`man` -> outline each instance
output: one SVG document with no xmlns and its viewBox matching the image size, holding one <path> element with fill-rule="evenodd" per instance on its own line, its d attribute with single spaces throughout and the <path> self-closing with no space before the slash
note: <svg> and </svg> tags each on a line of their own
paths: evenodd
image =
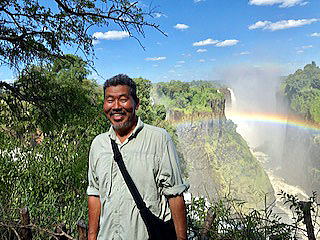
<svg viewBox="0 0 320 240">
<path fill-rule="evenodd" d="M 159 218 L 165 221 L 173 219 L 178 240 L 187 239 L 186 232 L 186 215 L 184 199 L 182 193 L 188 189 L 188 185 L 182 181 L 177 154 L 173 143 L 168 133 L 163 129 L 145 124 L 137 117 L 136 112 L 139 106 L 139 100 L 136 94 L 136 85 L 132 79 L 125 75 L 120 74 L 106 81 L 104 85 L 104 111 L 111 124 L 109 132 L 98 135 L 93 141 L 90 149 L 88 178 L 89 184 L 87 191 L 88 197 L 89 219 L 89 225 L 88 240 L 107 240 L 111 239 L 134 240 L 148 240 L 147 230 L 134 201 L 116 163 L 113 158 L 113 153 L 110 139 L 115 140 L 121 153 L 126 167 L 148 208 Z"/>
</svg>

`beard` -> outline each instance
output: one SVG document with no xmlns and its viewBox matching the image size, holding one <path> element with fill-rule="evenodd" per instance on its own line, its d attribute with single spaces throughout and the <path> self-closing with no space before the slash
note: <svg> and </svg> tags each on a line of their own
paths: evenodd
<svg viewBox="0 0 320 240">
<path fill-rule="evenodd" d="M 130 111 L 130 115 L 128 121 L 124 122 L 125 123 L 120 123 L 112 124 L 112 125 L 114 129 L 114 130 L 119 131 L 124 131 L 131 128 L 134 124 L 136 119 L 135 111 L 131 112 Z M 119 112 L 115 112 L 118 114 L 119 114 Z M 124 112 L 123 114 L 125 114 Z"/>
</svg>

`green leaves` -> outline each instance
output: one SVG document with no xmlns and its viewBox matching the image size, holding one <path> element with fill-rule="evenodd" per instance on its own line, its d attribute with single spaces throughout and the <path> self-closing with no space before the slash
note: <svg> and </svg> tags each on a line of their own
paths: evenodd
<svg viewBox="0 0 320 240">
<path fill-rule="evenodd" d="M 4 118 L 1 122 L 9 128 L 17 132 L 17 134 L 24 134 L 26 130 L 33 131 L 37 127 L 46 133 L 59 129 L 65 124 L 76 125 L 80 128 L 90 119 L 95 119 L 102 110 L 101 105 L 98 105 L 102 93 L 96 83 L 86 78 L 90 72 L 87 68 L 87 63 L 78 57 L 71 55 L 66 55 L 65 57 L 45 66 L 39 66 L 31 65 L 24 69 L 13 86 L 14 91 L 6 91 L 3 97 L 2 106 L 6 116 L 11 116 L 12 120 L 9 126 Z M 25 127 L 20 129 L 21 122 Z"/>
<path fill-rule="evenodd" d="M 192 83 L 172 80 L 172 81 L 165 83 L 159 83 L 155 85 L 156 93 L 159 99 L 159 102 L 165 105 L 167 109 L 178 109 L 185 112 L 191 112 L 195 111 L 202 112 L 209 112 L 213 109 L 211 109 L 210 101 L 217 99 L 222 99 L 223 95 L 217 91 L 212 82 L 199 81 L 191 82 Z"/>
<path fill-rule="evenodd" d="M 140 105 L 139 109 L 137 113 L 141 118 L 146 123 L 158 125 L 161 121 L 165 120 L 166 114 L 166 110 L 164 106 L 164 105 L 159 104 L 155 104 L 153 99 L 151 98 L 151 94 L 152 86 L 151 81 L 140 77 L 141 78 L 135 78 L 134 80 L 137 85 L 137 89 L 138 97 L 140 100 Z"/>
<path fill-rule="evenodd" d="M 281 222 L 281 218 L 275 214 L 271 214 L 267 208 L 268 215 L 265 214 L 265 211 L 259 211 L 252 209 L 246 213 L 239 211 L 241 209 L 243 202 L 229 197 L 227 196 L 215 201 L 210 202 L 205 198 L 192 198 L 190 203 L 187 204 L 188 212 L 188 225 L 189 235 L 200 238 L 202 230 L 205 225 L 205 220 L 210 210 L 212 211 L 214 215 L 213 222 L 209 229 L 207 239 L 218 240 L 225 240 L 229 239 L 236 240 L 254 240 L 261 239 L 259 240 L 275 239 L 284 240 L 295 239 L 296 229 L 294 226 Z"/>
<path fill-rule="evenodd" d="M 290 74 L 283 83 L 281 87 L 283 90 L 284 94 L 288 97 L 291 108 L 298 113 L 302 113 L 306 118 L 306 119 L 311 120 L 316 122 L 320 122 L 320 112 L 319 108 L 320 102 L 320 67 L 316 66 L 315 62 L 310 63 L 305 66 L 303 70 L 299 69 L 294 74 Z"/>
</svg>

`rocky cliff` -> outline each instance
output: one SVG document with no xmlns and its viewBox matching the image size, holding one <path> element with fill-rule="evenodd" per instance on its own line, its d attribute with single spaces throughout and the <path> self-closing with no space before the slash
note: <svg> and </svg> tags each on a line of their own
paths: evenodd
<svg viewBox="0 0 320 240">
<path fill-rule="evenodd" d="M 319 184 L 320 180 L 320 133 L 313 130 L 300 129 L 292 127 L 287 127 L 284 142 L 285 140 L 283 153 L 281 157 L 281 173 L 287 180 L 289 182 L 294 185 L 298 185 L 302 187 L 310 194 L 314 191 L 320 192 L 320 188 Z"/>
<path fill-rule="evenodd" d="M 300 186 L 310 194 L 314 191 L 320 192 L 320 184 L 319 186 L 320 178 L 320 131 L 315 128 L 301 128 L 295 126 L 287 125 L 284 132 L 283 141 L 283 148 L 281 152 L 273 151 L 272 154 L 277 153 L 273 158 L 279 160 L 281 168 L 281 175 L 291 184 Z M 277 105 L 277 111 L 284 115 L 290 115 L 298 119 L 302 122 L 305 121 L 307 126 L 308 122 L 304 116 L 293 111 L 290 107 L 289 100 L 280 92 L 276 93 Z"/>
</svg>

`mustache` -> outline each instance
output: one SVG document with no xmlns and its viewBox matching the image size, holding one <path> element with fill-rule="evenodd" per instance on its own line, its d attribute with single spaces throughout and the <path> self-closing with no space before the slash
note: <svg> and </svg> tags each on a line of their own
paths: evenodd
<svg viewBox="0 0 320 240">
<path fill-rule="evenodd" d="M 121 111 L 114 110 L 110 112 L 110 116 L 115 115 L 113 114 L 118 114 L 125 115 L 126 113 L 125 112 L 120 110 Z"/>
</svg>

